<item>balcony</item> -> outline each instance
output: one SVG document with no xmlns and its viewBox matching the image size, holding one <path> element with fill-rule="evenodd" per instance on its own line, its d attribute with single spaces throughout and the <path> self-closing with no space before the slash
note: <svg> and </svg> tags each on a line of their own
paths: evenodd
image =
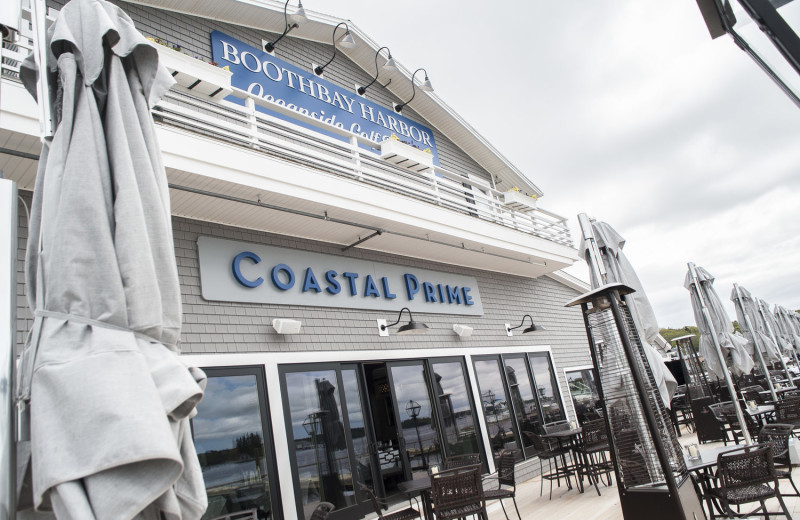
<svg viewBox="0 0 800 520">
<path fill-rule="evenodd" d="M 355 247 L 524 276 L 539 276 L 570 265 L 578 258 L 565 219 L 531 204 L 515 203 L 483 181 L 433 165 L 412 169 L 366 138 L 306 116 L 234 88 L 230 94 L 243 101 L 241 105 L 213 97 L 213 84 L 202 93 L 178 85 L 152 110 L 170 183 L 173 215 L 339 244 L 343 250 Z M 3 72 L 3 96 L 0 114 L 0 142 L 6 148 L 30 154 L 38 150 L 38 127 L 35 104 L 15 78 L 13 60 L 6 60 Z M 32 189 L 36 162 L 20 160 L 19 156 L 0 154 L 0 167 L 24 189 Z M 256 110 L 258 105 L 301 122 L 306 128 Z M 191 70 L 182 71 L 180 59 L 169 62 L 178 74 L 192 74 Z M 320 127 L 335 136 L 324 135 L 308 127 Z"/>
</svg>

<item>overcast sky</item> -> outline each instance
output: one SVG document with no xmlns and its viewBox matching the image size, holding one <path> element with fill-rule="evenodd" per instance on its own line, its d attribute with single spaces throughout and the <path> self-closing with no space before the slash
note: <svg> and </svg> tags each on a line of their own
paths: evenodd
<svg viewBox="0 0 800 520">
<path fill-rule="evenodd" d="M 581 0 L 492 2 L 469 0 L 383 2 L 372 0 L 305 0 L 305 8 L 348 19 L 379 44 L 389 46 L 394 57 L 409 71 L 424 66 L 438 95 L 546 193 L 539 205 L 567 217 L 578 245 L 577 213 L 584 212 L 611 225 L 628 241 L 624 250 L 638 273 L 662 327 L 694 325 L 689 296 L 682 283 L 690 260 L 717 277 L 715 287 L 735 320 L 729 296 L 734 281 L 768 302 L 800 310 L 800 111 L 728 36 L 711 40 L 695 0 Z M 588 268 L 582 261 L 567 271 L 588 281 Z"/>
</svg>

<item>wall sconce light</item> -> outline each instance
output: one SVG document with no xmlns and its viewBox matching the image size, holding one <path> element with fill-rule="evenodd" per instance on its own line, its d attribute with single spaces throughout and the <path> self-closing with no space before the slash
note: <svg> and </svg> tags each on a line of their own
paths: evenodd
<svg viewBox="0 0 800 520">
<path fill-rule="evenodd" d="M 344 25 L 346 29 L 346 33 L 339 43 L 343 48 L 350 49 L 356 47 L 356 43 L 349 30 L 349 26 L 344 22 L 341 22 L 336 25 L 333 31 L 332 42 L 333 40 L 333 56 L 323 65 L 314 67 L 314 72 L 317 76 L 321 76 L 324 70 L 333 60 L 336 54 L 336 45 L 335 34 L 340 25 Z"/>
<path fill-rule="evenodd" d="M 425 79 L 421 86 L 420 85 L 420 90 L 427 92 L 432 92 L 433 88 L 429 79 L 427 73 L 424 68 L 418 68 L 414 73 L 411 78 L 412 88 L 412 94 L 411 98 L 407 101 L 398 105 L 394 105 L 394 110 L 399 113 L 400 113 L 402 109 L 414 99 L 416 92 L 416 86 L 414 82 L 414 79 L 418 71 L 425 71 Z"/>
<path fill-rule="evenodd" d="M 302 322 L 298 320 L 287 319 L 283 319 L 275 318 L 272 323 L 274 328 L 278 334 L 295 334 L 300 332 Z"/>
<path fill-rule="evenodd" d="M 467 337 L 472 336 L 473 328 L 465 325 L 455 324 L 453 326 L 453 331 L 460 337 Z"/>
<path fill-rule="evenodd" d="M 398 316 L 398 320 L 392 324 L 386 325 L 384 320 L 379 320 L 379 334 L 382 336 L 388 336 L 388 329 L 391 327 L 400 323 L 401 318 L 403 311 L 407 311 L 409 315 L 409 321 L 407 324 L 400 327 L 397 332 L 398 335 L 415 334 L 426 333 L 429 329 L 427 325 L 423 323 L 414 321 L 410 310 L 406 307 L 403 307 Z"/>
<path fill-rule="evenodd" d="M 537 326 L 533 321 L 531 315 L 527 314 L 523 316 L 522 321 L 520 325 L 515 327 L 510 327 L 510 324 L 505 324 L 506 331 L 508 336 L 513 336 L 511 331 L 522 327 L 525 322 L 525 318 L 530 318 L 531 325 L 522 331 L 523 334 L 534 332 L 542 330 L 547 330 L 541 326 Z"/>
<path fill-rule="evenodd" d="M 273 52 L 276 44 L 293 29 L 299 26 L 300 23 L 304 23 L 308 21 L 301 0 L 298 1 L 298 6 L 294 13 L 290 16 L 287 13 L 288 4 L 290 0 L 287 0 L 284 6 L 285 27 L 283 33 L 273 42 L 267 42 L 263 43 L 263 47 L 266 52 L 271 53 Z M 289 18 L 291 18 L 292 24 L 289 23 Z"/>
<path fill-rule="evenodd" d="M 364 86 L 357 86 L 357 93 L 363 96 L 368 88 L 378 79 L 379 72 L 378 64 L 378 60 L 379 54 L 381 50 L 386 49 L 388 53 L 388 59 L 382 68 L 387 71 L 397 71 L 397 66 L 394 60 L 388 47 L 384 46 L 384 47 L 379 48 L 375 55 L 375 62 L 376 72 L 375 76 L 370 83 Z"/>
</svg>

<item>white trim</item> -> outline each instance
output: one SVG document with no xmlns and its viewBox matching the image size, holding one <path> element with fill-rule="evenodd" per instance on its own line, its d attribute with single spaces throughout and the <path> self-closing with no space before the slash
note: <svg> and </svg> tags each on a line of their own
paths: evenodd
<svg viewBox="0 0 800 520">
<path fill-rule="evenodd" d="M 570 396 L 570 402 L 572 406 L 573 414 L 576 421 L 577 421 L 577 411 L 575 410 L 574 401 L 569 384 L 567 373 L 568 371 L 589 370 L 594 370 L 594 364 L 589 364 L 587 365 L 580 365 L 567 367 L 563 368 L 565 382 Z M 596 386 L 600 382 L 595 381 Z"/>
</svg>

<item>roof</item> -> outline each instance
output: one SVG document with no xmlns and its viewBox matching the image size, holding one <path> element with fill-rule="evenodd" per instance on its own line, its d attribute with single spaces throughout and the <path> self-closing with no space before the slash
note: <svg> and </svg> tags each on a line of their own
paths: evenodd
<svg viewBox="0 0 800 520">
<path fill-rule="evenodd" d="M 418 91 L 412 109 L 443 134 L 493 176 L 502 181 L 504 186 L 516 186 L 538 197 L 544 195 L 541 190 L 470 125 L 434 93 Z M 284 2 L 269 0 L 134 0 L 130 2 L 220 21 L 273 33 L 281 33 L 285 27 Z M 306 9 L 308 21 L 292 31 L 287 37 L 303 39 L 329 45 L 332 30 L 338 23 L 346 21 L 357 44 L 353 49 L 337 48 L 337 52 L 345 55 L 355 64 L 371 75 L 373 74 L 375 54 L 382 46 L 374 41 L 350 21 Z M 395 72 L 382 71 L 382 78 L 395 80 L 386 88 L 400 99 L 408 99 L 412 94 L 411 79 L 412 73 L 396 60 L 399 70 Z"/>
</svg>

